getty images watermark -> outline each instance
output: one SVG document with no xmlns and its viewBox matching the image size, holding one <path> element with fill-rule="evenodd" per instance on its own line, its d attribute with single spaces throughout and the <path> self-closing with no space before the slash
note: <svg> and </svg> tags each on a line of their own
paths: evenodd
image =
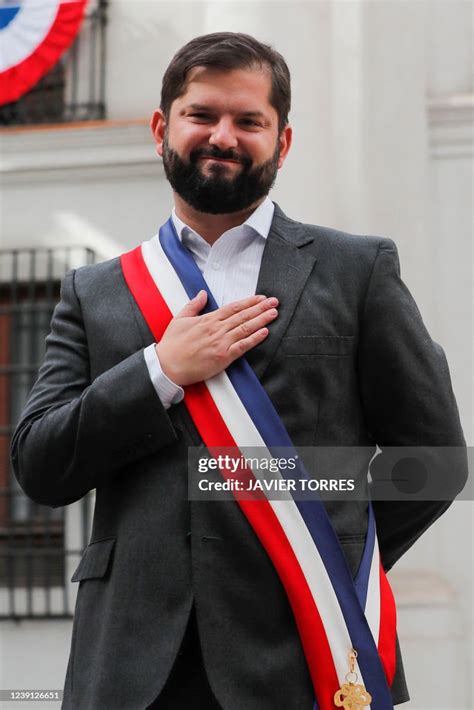
<svg viewBox="0 0 474 710">
<path fill-rule="evenodd" d="M 461 499 L 472 500 L 472 451 L 462 447 L 301 447 L 295 450 L 284 447 L 252 447 L 236 448 L 222 447 L 206 448 L 202 446 L 189 448 L 188 467 L 188 492 L 190 500 L 250 500 L 264 498 L 275 500 L 309 500 L 313 499 L 332 500 L 448 500 Z"/>
</svg>

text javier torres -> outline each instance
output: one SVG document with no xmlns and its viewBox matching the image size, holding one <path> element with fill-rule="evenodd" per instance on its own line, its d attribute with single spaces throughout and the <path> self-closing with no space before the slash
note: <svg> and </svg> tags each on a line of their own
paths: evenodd
<svg viewBox="0 0 474 710">
<path fill-rule="evenodd" d="M 298 464 L 298 457 L 281 458 L 232 456 L 227 454 L 214 457 L 203 457 L 198 459 L 198 474 L 214 474 L 209 476 L 201 475 L 195 484 L 200 492 L 257 492 L 266 493 L 312 491 L 317 492 L 334 492 L 353 491 L 355 487 L 355 479 L 325 478 L 314 478 L 306 476 Z M 220 472 L 221 476 L 216 477 L 215 472 Z"/>
</svg>

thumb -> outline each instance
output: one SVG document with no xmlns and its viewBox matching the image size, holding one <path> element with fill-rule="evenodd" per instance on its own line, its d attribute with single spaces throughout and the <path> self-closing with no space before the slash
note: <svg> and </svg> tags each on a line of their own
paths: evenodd
<svg viewBox="0 0 474 710">
<path fill-rule="evenodd" d="M 185 317 L 189 317 L 198 315 L 207 302 L 207 292 L 204 290 L 200 290 L 196 296 L 186 304 L 182 310 L 176 315 L 176 318 Z"/>
</svg>

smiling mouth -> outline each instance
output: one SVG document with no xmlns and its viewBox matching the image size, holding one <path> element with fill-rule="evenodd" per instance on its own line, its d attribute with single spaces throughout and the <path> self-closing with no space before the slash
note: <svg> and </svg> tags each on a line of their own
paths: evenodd
<svg viewBox="0 0 474 710">
<path fill-rule="evenodd" d="M 201 156 L 200 159 L 205 160 L 210 160 L 218 162 L 229 163 L 241 164 L 241 161 L 240 161 L 233 159 L 226 159 L 209 156 Z"/>
</svg>

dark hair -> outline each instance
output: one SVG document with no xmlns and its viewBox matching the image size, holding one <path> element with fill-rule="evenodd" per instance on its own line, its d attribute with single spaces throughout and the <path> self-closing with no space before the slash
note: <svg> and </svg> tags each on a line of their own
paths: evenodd
<svg viewBox="0 0 474 710">
<path fill-rule="evenodd" d="M 269 45 L 264 44 L 248 34 L 228 32 L 216 32 L 194 38 L 180 49 L 173 57 L 163 77 L 161 95 L 161 109 L 168 119 L 172 102 L 186 91 L 188 74 L 192 68 L 199 66 L 215 68 L 225 71 L 236 69 L 260 67 L 269 70 L 271 77 L 271 90 L 269 100 L 279 115 L 279 134 L 288 122 L 291 100 L 290 72 L 284 58 Z"/>
</svg>

